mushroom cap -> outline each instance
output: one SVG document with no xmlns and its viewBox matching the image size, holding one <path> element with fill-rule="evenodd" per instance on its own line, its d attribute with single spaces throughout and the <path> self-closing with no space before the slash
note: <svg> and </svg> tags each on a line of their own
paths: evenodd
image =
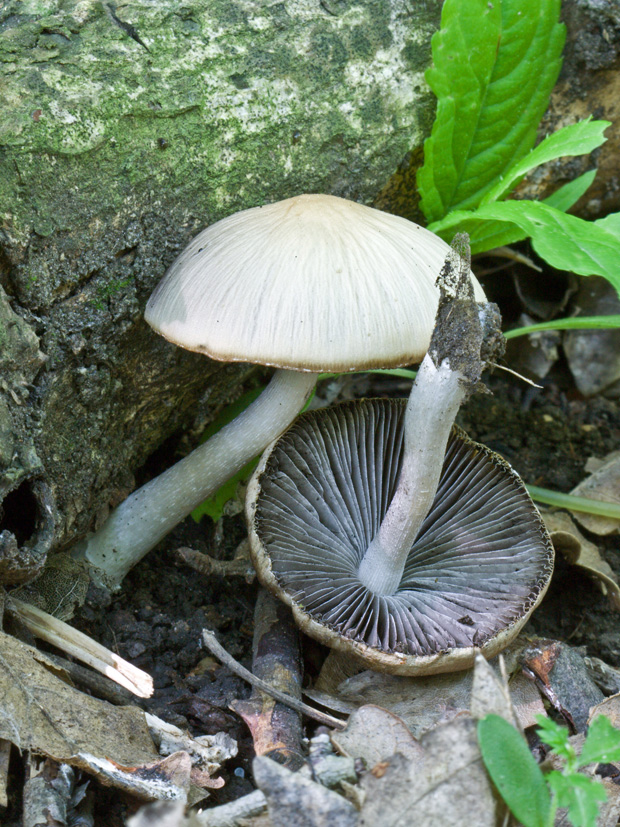
<svg viewBox="0 0 620 827">
<path fill-rule="evenodd" d="M 379 596 L 369 591 L 357 578 L 357 568 L 390 503 L 400 471 L 406 400 L 363 400 L 303 414 L 290 429 L 267 449 L 250 483 L 246 502 L 252 557 L 260 581 L 290 606 L 300 627 L 312 637 L 333 648 L 357 655 L 371 668 L 396 674 L 428 674 L 470 668 L 478 651 L 491 658 L 514 638 L 546 591 L 553 568 L 553 548 L 546 529 L 520 478 L 500 456 L 472 441 L 456 426 L 451 435 L 435 500 L 410 551 L 399 588 L 393 595 Z"/>
<path fill-rule="evenodd" d="M 244 361 L 297 370 L 338 372 L 376 367 L 389 368 L 420 361 L 428 348 L 440 294 L 435 283 L 450 247 L 436 235 L 408 220 L 348 200 L 326 195 L 301 195 L 272 204 L 241 211 L 213 224 L 199 234 L 173 263 L 147 303 L 145 318 L 153 328 L 175 344 L 222 361 Z M 485 301 L 483 290 L 473 276 L 478 300 Z"/>
</svg>

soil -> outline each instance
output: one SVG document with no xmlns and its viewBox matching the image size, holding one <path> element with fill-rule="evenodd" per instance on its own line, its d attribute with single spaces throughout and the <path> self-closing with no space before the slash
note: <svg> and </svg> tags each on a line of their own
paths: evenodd
<svg viewBox="0 0 620 827">
<path fill-rule="evenodd" d="M 201 629 L 213 629 L 228 652 L 249 668 L 251 664 L 253 610 L 257 586 L 238 578 L 201 575 L 182 562 L 174 550 L 187 545 L 221 560 L 230 559 L 246 534 L 241 513 L 214 524 L 207 516 L 198 525 L 189 517 L 128 575 L 121 591 L 111 597 L 92 587 L 74 625 L 153 676 L 155 684 L 154 698 L 139 703 L 146 709 L 199 735 L 226 731 L 239 742 L 239 755 L 221 772 L 227 784 L 221 789 L 212 791 L 210 801 L 215 804 L 230 800 L 252 790 L 250 767 L 253 752 L 251 739 L 245 724 L 229 708 L 230 700 L 249 696 L 249 687 L 220 666 L 200 648 Z M 470 436 L 503 455 L 527 482 L 567 492 L 583 478 L 586 460 L 591 456 L 601 457 L 620 447 L 620 404 L 601 397 L 585 399 L 577 391 L 565 363 L 561 358 L 537 390 L 500 370 L 487 379 L 491 394 L 478 394 L 465 405 L 458 419 Z M 529 634 L 564 640 L 620 668 L 620 613 L 613 611 L 598 587 L 576 568 L 558 559 L 551 587 L 525 630 Z M 406 396 L 410 387 L 403 380 L 367 375 L 345 379 L 339 386 L 339 396 Z M 104 813 L 107 827 L 121 826 L 136 803 L 96 786 L 96 812 Z M 617 536 L 605 539 L 587 534 L 595 543 L 620 577 L 620 549 Z M 312 674 L 324 653 L 314 644 L 305 640 L 308 672 Z M 152 475 L 172 461 L 168 451 L 159 451 L 144 468 Z M 510 321 L 518 310 L 513 293 L 501 297 L 503 315 Z M 170 453 L 177 447 L 169 441 Z"/>
</svg>

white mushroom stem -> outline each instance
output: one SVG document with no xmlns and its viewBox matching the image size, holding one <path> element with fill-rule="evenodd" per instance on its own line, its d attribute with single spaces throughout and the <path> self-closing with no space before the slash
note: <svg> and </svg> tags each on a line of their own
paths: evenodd
<svg viewBox="0 0 620 827">
<path fill-rule="evenodd" d="M 416 378 L 405 413 L 403 459 L 395 493 L 381 525 L 365 553 L 358 570 L 358 578 L 369 590 L 379 595 L 395 594 L 400 584 L 409 552 L 432 505 L 438 486 L 450 432 L 461 403 L 473 392 L 479 389 L 481 374 L 487 362 L 495 360 L 503 351 L 504 342 L 500 327 L 501 318 L 495 304 L 476 302 L 470 277 L 468 236 L 459 234 L 455 237 L 437 282 L 441 293 L 431 344 Z"/>
<path fill-rule="evenodd" d="M 76 547 L 74 555 L 86 559 L 90 565 L 93 578 L 111 588 L 118 587 L 129 570 L 177 524 L 284 431 L 302 409 L 317 381 L 318 373 L 278 370 L 267 387 L 252 405 L 203 444 L 162 474 L 131 494 L 109 517 L 101 529 Z"/>
<path fill-rule="evenodd" d="M 467 393 L 463 375 L 457 370 L 452 370 L 447 358 L 437 367 L 428 353 L 420 366 L 405 413 L 403 459 L 397 488 L 380 528 L 366 551 L 358 571 L 361 582 L 377 595 L 393 594 L 399 586 L 408 554 L 424 520 L 431 508 L 439 482 L 448 439 L 457 413 Z"/>
</svg>

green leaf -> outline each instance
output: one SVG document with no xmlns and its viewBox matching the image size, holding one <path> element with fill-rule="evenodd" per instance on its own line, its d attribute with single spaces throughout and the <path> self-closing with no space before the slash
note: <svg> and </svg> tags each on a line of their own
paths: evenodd
<svg viewBox="0 0 620 827">
<path fill-rule="evenodd" d="M 247 464 L 238 472 L 219 488 L 214 494 L 199 505 L 191 512 L 191 516 L 196 522 L 200 522 L 201 518 L 206 515 L 216 522 L 223 516 L 225 506 L 228 502 L 236 497 L 238 488 L 240 484 L 246 482 L 252 474 L 258 463 L 258 458 L 255 458 Z"/>
<path fill-rule="evenodd" d="M 222 516 L 224 507 L 228 501 L 235 497 L 238 485 L 248 479 L 256 466 L 258 460 L 252 460 L 231 478 L 210 497 L 194 509 L 191 513 L 192 518 L 198 523 L 204 515 L 210 516 L 215 522 Z M 240 414 L 260 395 L 265 387 L 261 386 L 245 393 L 234 402 L 222 409 L 201 436 L 200 442 L 203 443 Z"/>
<path fill-rule="evenodd" d="M 613 213 L 604 218 L 594 222 L 596 225 L 619 237 L 620 237 L 620 212 Z"/>
<path fill-rule="evenodd" d="M 450 244 L 455 233 L 467 233 L 470 238 L 470 247 L 472 255 L 478 254 L 494 248 L 509 245 L 526 238 L 527 234 L 519 227 L 511 222 L 479 219 L 478 212 L 464 211 L 452 211 L 441 221 L 430 224 L 428 228 Z"/>
<path fill-rule="evenodd" d="M 530 171 L 540 165 L 560 157 L 584 154 L 592 151 L 606 141 L 603 131 L 612 124 L 606 121 L 593 121 L 589 118 L 583 121 L 567 126 L 548 136 L 523 158 L 515 163 L 486 194 L 480 204 L 487 204 L 501 199 Z"/>
<path fill-rule="evenodd" d="M 620 731 L 614 727 L 605 715 L 598 715 L 590 724 L 583 748 L 578 758 L 578 766 L 584 766 L 594 763 L 602 762 L 606 763 L 620 761 Z"/>
<path fill-rule="evenodd" d="M 433 66 L 426 72 L 426 79 L 438 99 L 437 112 L 431 135 L 425 143 L 425 161 L 418 174 L 421 207 L 429 223 L 440 219 L 453 209 L 474 209 L 497 180 L 533 147 L 539 122 L 548 104 L 549 96 L 559 73 L 565 29 L 558 21 L 560 0 L 447 0 L 442 7 L 441 29 L 432 38 Z"/>
<path fill-rule="evenodd" d="M 476 225 L 472 222 L 470 227 L 460 227 L 454 232 L 468 232 L 470 239 L 471 254 L 476 255 L 499 247 L 508 246 L 527 238 L 527 234 L 517 226 L 508 222 L 486 221 Z"/>
<path fill-rule="evenodd" d="M 477 219 L 467 220 L 477 213 L 459 211 L 449 213 L 442 221 L 429 225 L 431 229 L 449 242 L 456 232 L 468 232 L 472 254 L 479 254 L 498 247 L 510 245 L 527 238 L 527 233 L 513 223 L 505 221 L 483 220 Z M 591 170 L 563 186 L 542 202 L 547 205 L 563 212 L 569 209 L 586 191 L 596 176 L 596 170 Z M 615 221 L 615 216 L 620 217 L 620 212 L 595 223 L 602 225 L 604 229 L 620 234 L 620 221 Z M 604 226 L 602 222 L 608 222 L 608 226 Z"/>
<path fill-rule="evenodd" d="M 576 827 L 595 827 L 599 809 L 599 802 L 605 801 L 607 796 L 604 788 L 601 783 L 585 776 L 575 773 L 563 774 L 553 770 L 545 778 L 555 796 L 559 807 L 567 807 L 569 820 Z"/>
<path fill-rule="evenodd" d="M 532 333 L 541 332 L 551 330 L 572 330 L 579 329 L 584 330 L 607 329 L 620 328 L 620 315 L 606 315 L 608 316 L 576 317 L 572 317 L 553 320 L 534 324 L 512 329 L 503 333 L 507 340 Z"/>
<path fill-rule="evenodd" d="M 550 811 L 550 797 L 542 772 L 530 752 L 525 741 L 515 728 L 499 716 L 490 714 L 478 722 L 478 737 L 483 760 L 493 782 L 513 814 L 526 827 L 547 827 Z"/>
<path fill-rule="evenodd" d="M 591 275 L 604 276 L 620 293 L 620 271 L 617 264 L 620 254 L 620 234 L 610 231 L 611 224 L 605 225 L 598 222 L 588 222 L 574 216 L 563 213 L 543 203 L 524 200 L 499 202 L 482 207 L 474 212 L 455 212 L 451 214 L 449 223 L 453 226 L 469 226 L 475 222 L 494 220 L 516 225 L 530 237 L 535 251 L 553 267 L 586 276 Z M 439 222 L 429 228 L 442 235 L 445 228 L 444 222 Z"/>
<path fill-rule="evenodd" d="M 561 726 L 551 719 L 544 715 L 537 715 L 536 719 L 538 726 L 537 733 L 542 741 L 550 747 L 558 755 L 571 760 L 574 756 L 574 751 L 570 743 L 569 737 L 569 733 L 566 727 Z"/>
<path fill-rule="evenodd" d="M 571 208 L 588 189 L 596 176 L 597 170 L 593 169 L 562 186 L 543 201 L 547 205 L 564 212 Z"/>
</svg>

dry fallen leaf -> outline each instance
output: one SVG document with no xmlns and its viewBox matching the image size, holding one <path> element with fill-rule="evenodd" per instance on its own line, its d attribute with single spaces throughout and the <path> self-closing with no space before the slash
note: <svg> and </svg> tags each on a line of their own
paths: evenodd
<svg viewBox="0 0 620 827">
<path fill-rule="evenodd" d="M 389 711 L 400 718 L 416 739 L 434 727 L 469 712 L 473 675 L 473 669 L 460 672 L 420 677 L 408 677 L 388 675 L 365 670 L 342 681 L 333 689 L 335 681 L 330 683 L 331 692 L 306 690 L 308 697 L 332 710 L 350 714 L 363 705 L 373 705 Z M 520 672 L 520 657 L 524 644 L 523 640 L 519 639 L 502 654 L 512 677 Z M 533 703 L 532 695 L 528 695 L 527 704 Z M 521 712 L 516 708 L 517 718 Z"/>
<path fill-rule="evenodd" d="M 106 702 L 81 693 L 62 679 L 62 671 L 40 651 L 0 632 L 0 739 L 6 739 L 21 749 L 45 756 L 96 775 L 102 783 L 116 786 L 148 799 L 164 798 L 185 800 L 189 789 L 192 764 L 188 753 L 180 752 L 161 760 L 149 733 L 144 712 L 136 707 L 117 707 Z M 207 779 L 203 772 L 197 780 L 204 785 Z M 211 787 L 219 784 L 209 779 Z"/>
<path fill-rule="evenodd" d="M 183 803 L 176 801 L 159 801 L 152 804 L 147 804 L 127 820 L 127 827 L 197 827 L 198 822 L 192 814 L 186 818 L 184 814 L 185 807 Z"/>
<path fill-rule="evenodd" d="M 539 691 L 533 681 L 527 677 L 520 671 L 511 678 L 509 682 L 509 690 L 512 703 L 518 722 L 520 728 L 524 730 L 537 724 L 537 715 L 546 715 L 545 708 Z"/>
<path fill-rule="evenodd" d="M 620 451 L 615 451 L 597 463 L 598 467 L 584 480 L 570 492 L 574 495 L 602 501 L 620 504 Z M 573 512 L 573 515 L 583 527 L 596 534 L 606 535 L 620 531 L 620 520 L 590 514 L 583 512 Z"/>
<path fill-rule="evenodd" d="M 598 548 L 581 534 L 569 515 L 563 512 L 556 512 L 546 511 L 541 515 L 550 534 L 556 552 L 563 555 L 570 564 L 576 565 L 598 581 L 603 594 L 608 595 L 615 608 L 620 610 L 620 589 L 618 585 L 617 578 L 609 564 L 601 557 Z"/>
<path fill-rule="evenodd" d="M 190 788 L 190 783 L 194 780 L 190 755 L 185 752 L 178 752 L 165 758 L 139 765 L 123 766 L 105 758 L 84 753 L 79 754 L 81 765 L 97 777 L 101 783 L 121 789 L 139 798 L 147 800 L 171 800 L 186 801 Z M 216 787 L 222 786 L 224 782 L 215 781 L 208 786 Z"/>
<path fill-rule="evenodd" d="M 149 731 L 161 755 L 168 756 L 181 751 L 190 755 L 192 767 L 192 779 L 198 786 L 211 787 L 219 787 L 224 784 L 219 780 L 215 780 L 211 777 L 220 770 L 221 764 L 238 754 L 237 742 L 225 732 L 218 732 L 213 735 L 191 736 L 177 727 L 149 713 L 145 713 Z M 199 782 L 198 778 L 207 780 L 204 784 Z"/>
<path fill-rule="evenodd" d="M 513 708 L 508 688 L 505 681 L 493 668 L 482 655 L 478 654 L 475 659 L 473 680 L 471 692 L 470 710 L 473 717 L 479 719 L 483 718 L 488 714 L 494 714 L 503 718 L 513 725 L 517 726 L 517 718 Z"/>
<path fill-rule="evenodd" d="M 254 779 L 266 798 L 272 827 L 335 827 L 357 827 L 357 812 L 351 803 L 338 794 L 309 779 L 300 773 L 295 773 L 264 756 L 258 756 L 253 763 L 253 771 Z"/>
<path fill-rule="evenodd" d="M 365 705 L 352 713 L 343 731 L 332 731 L 331 741 L 335 748 L 343 755 L 364 760 L 367 767 L 371 768 L 398 752 L 411 761 L 422 760 L 423 750 L 402 720 L 392 712 L 375 705 Z"/>
<path fill-rule="evenodd" d="M 409 827 L 413 823 L 418 827 L 437 827 L 440 823 L 454 827 L 495 827 L 497 820 L 497 804 L 492 791 L 492 786 L 482 763 L 476 732 L 476 723 L 470 716 L 462 716 L 427 733 L 421 740 L 425 758 L 423 763 L 411 761 L 399 754 L 384 762 L 363 777 L 362 783 L 367 795 L 360 814 L 359 827 Z"/>
<path fill-rule="evenodd" d="M 606 715 L 614 727 L 620 729 L 620 693 L 606 698 L 599 703 L 591 707 L 588 722 L 588 727 L 596 716 L 603 714 Z"/>
<path fill-rule="evenodd" d="M 21 749 L 27 749 L 75 766 L 80 766 L 79 753 L 86 752 L 105 756 L 121 764 L 134 765 L 156 760 L 158 756 L 147 728 L 143 711 L 133 707 L 117 707 L 79 692 L 58 677 L 60 670 L 44 654 L 6 634 L 0 632 L 0 737 L 9 740 Z"/>
<path fill-rule="evenodd" d="M 334 695 L 315 691 L 307 691 L 307 696 L 331 709 L 350 713 L 360 706 L 370 704 L 389 710 L 401 719 L 416 738 L 440 723 L 448 721 L 468 710 L 473 674 L 472 670 L 446 675 L 427 676 L 418 678 L 387 675 L 366 670 L 342 682 Z"/>
</svg>

